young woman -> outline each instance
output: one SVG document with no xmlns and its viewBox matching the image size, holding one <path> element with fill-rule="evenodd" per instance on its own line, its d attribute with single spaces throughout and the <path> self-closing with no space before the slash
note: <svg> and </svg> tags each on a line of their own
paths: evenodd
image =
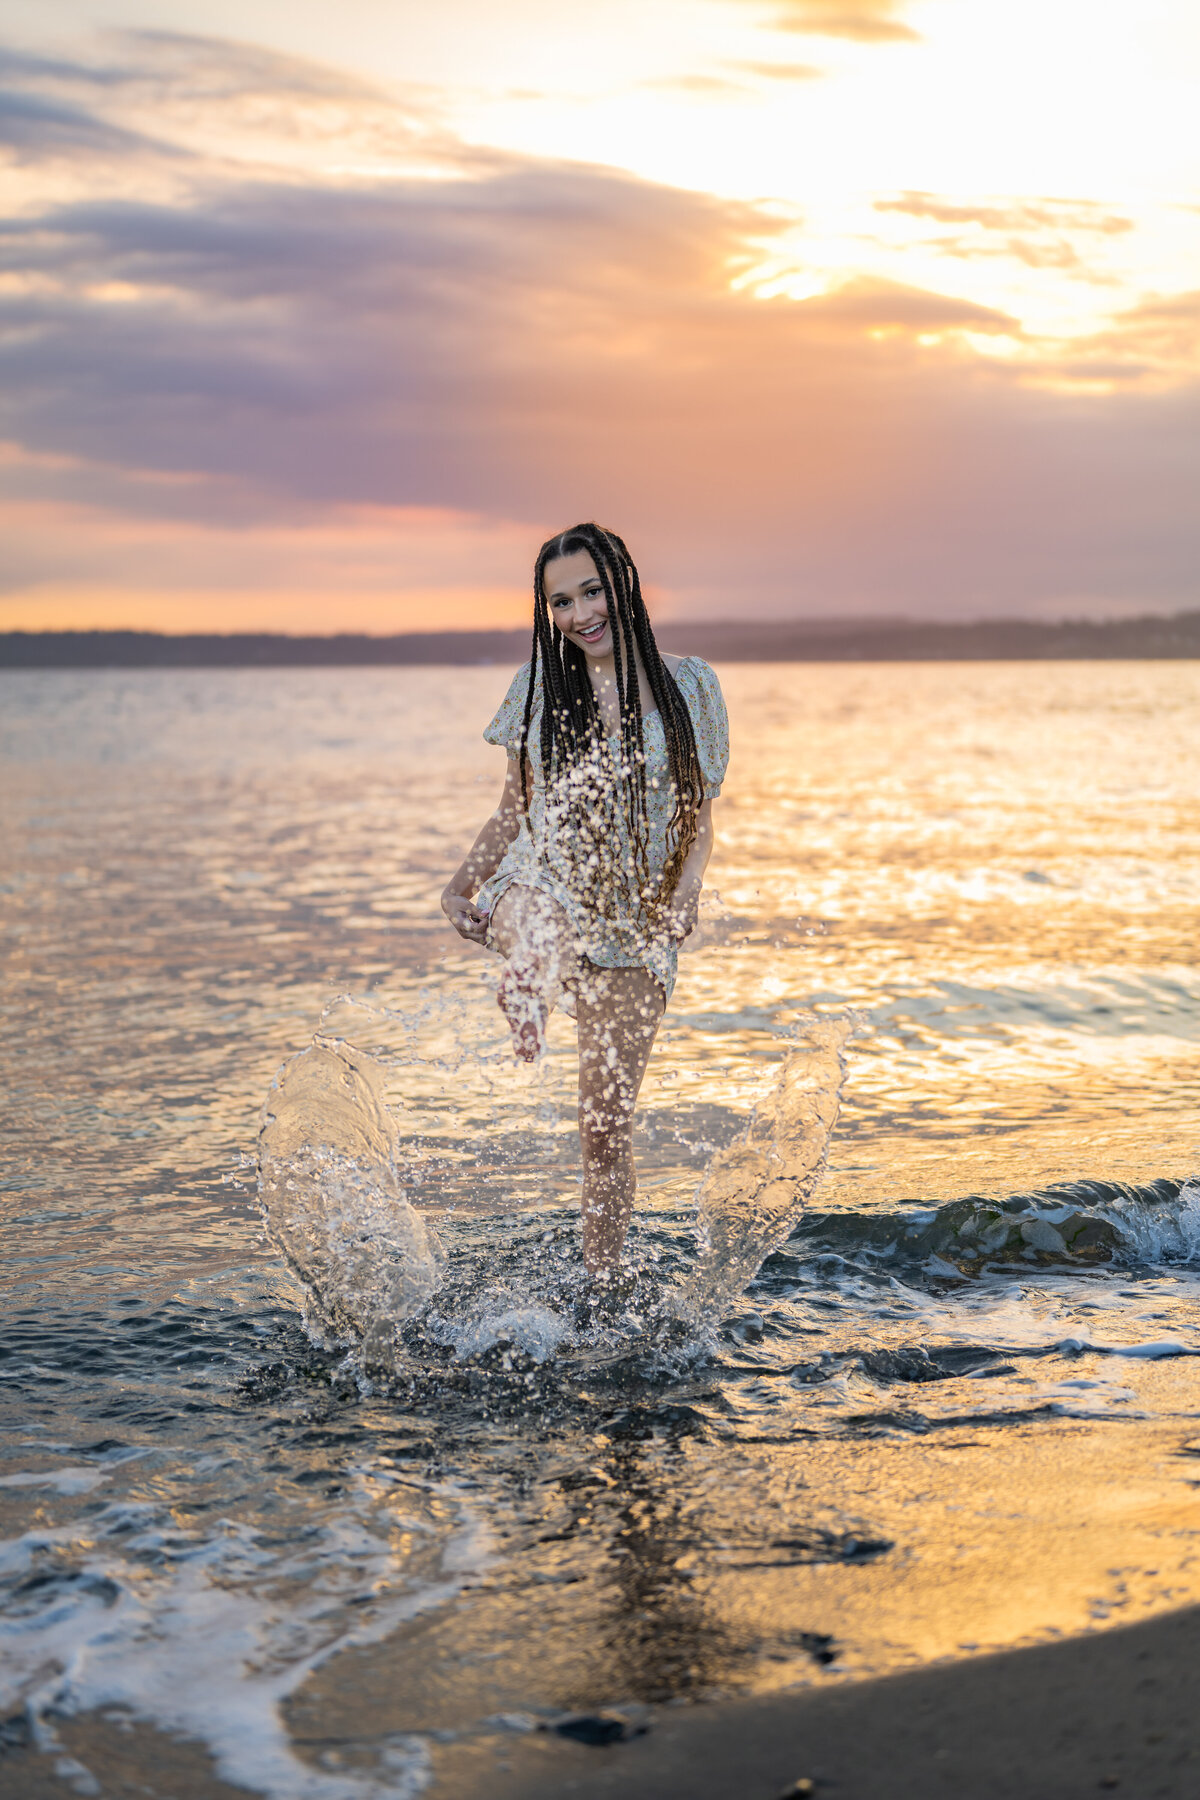
<svg viewBox="0 0 1200 1800">
<path fill-rule="evenodd" d="M 700 658 L 665 656 L 657 648 L 632 559 L 619 536 L 588 523 L 550 539 L 540 550 L 535 567 L 533 650 L 484 736 L 509 750 L 507 776 L 501 801 L 442 895 L 442 909 L 461 936 L 499 951 L 506 961 L 497 996 L 512 1029 L 516 1056 L 531 1061 L 541 1052 L 548 1013 L 558 1001 L 577 1018 L 579 1038 L 579 1124 L 584 1170 L 582 1209 L 584 1260 L 590 1274 L 604 1278 L 619 1264 L 637 1187 L 632 1148 L 632 1113 L 660 1020 L 675 983 L 678 944 L 695 926 L 703 876 L 712 846 L 711 810 L 729 758 L 727 716 L 716 674 Z"/>
</svg>

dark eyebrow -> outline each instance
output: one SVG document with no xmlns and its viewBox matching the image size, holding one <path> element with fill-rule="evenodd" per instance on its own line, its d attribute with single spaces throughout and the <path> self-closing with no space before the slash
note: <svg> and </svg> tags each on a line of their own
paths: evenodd
<svg viewBox="0 0 1200 1800">
<path fill-rule="evenodd" d="M 559 599 L 569 599 L 572 597 L 563 590 L 556 590 L 549 595 L 549 599 L 551 603 Z M 585 586 L 594 585 L 602 588 L 603 585 L 598 576 L 587 578 L 581 585 Z"/>
</svg>

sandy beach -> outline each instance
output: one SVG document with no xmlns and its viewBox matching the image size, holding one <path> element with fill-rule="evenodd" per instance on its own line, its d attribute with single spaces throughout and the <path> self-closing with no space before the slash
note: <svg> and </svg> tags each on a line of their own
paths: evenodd
<svg viewBox="0 0 1200 1800">
<path fill-rule="evenodd" d="M 960 1426 L 931 1441 L 875 1440 L 848 1456 L 811 1455 L 811 1485 L 849 1513 L 868 1504 L 876 1482 L 873 1517 L 905 1550 L 859 1567 L 739 1570 L 705 1584 L 713 1639 L 729 1641 L 738 1626 L 776 1644 L 810 1635 L 806 1665 L 780 1659 L 777 1691 L 764 1693 L 770 1662 L 756 1664 L 754 1695 L 717 1697 L 696 1705 L 622 1706 L 619 1670 L 608 1690 L 579 1680 L 583 1622 L 565 1597 L 510 1596 L 520 1622 L 499 1606 L 489 1625 L 499 1662 L 464 1670 L 455 1648 L 436 1623 L 331 1675 L 320 1713 L 382 1726 L 414 1706 L 429 1726 L 449 1698 L 435 1671 L 454 1668 L 455 1702 L 475 1687 L 473 1723 L 452 1705 L 440 1719 L 457 1736 L 434 1755 L 437 1800 L 548 1800 L 561 1795 L 632 1800 L 775 1800 L 800 1778 L 836 1799 L 1070 1800 L 1111 1790 L 1144 1799 L 1200 1793 L 1200 1502 L 1189 1412 L 1197 1405 L 1193 1363 L 1153 1372 L 1158 1404 L 1178 1406 L 1178 1423 L 1156 1427 L 1153 1442 L 1108 1421 L 1045 1422 L 998 1434 Z M 630 1738 L 605 1748 L 580 1745 L 545 1729 L 497 1731 L 497 1719 L 521 1720 L 521 1699 L 541 1698 L 540 1724 L 553 1723 L 546 1701 L 584 1710 L 607 1705 L 630 1721 Z M 660 1615 L 645 1626 L 665 1639 L 673 1621 Z M 810 1653 L 826 1637 L 833 1660 L 823 1664 Z M 316 1708 L 292 1726 L 313 1734 Z"/>
<path fill-rule="evenodd" d="M 1190 1800 L 1200 1788 L 1200 1719 L 1197 1706 L 1200 1662 L 1200 1609 L 1192 1608 L 1133 1628 L 836 1689 L 682 1711 L 658 1719 L 652 1732 L 606 1749 L 586 1749 L 540 1734 L 531 1740 L 518 1772 L 492 1768 L 473 1790 L 497 1800 L 566 1800 L 782 1800 L 795 1791 L 842 1800 L 1080 1800 L 1111 1793 L 1134 1800 Z M 246 1792 L 219 1780 L 201 1749 L 150 1733 L 79 1722 L 68 1733 L 113 1800 L 232 1800 Z M 0 1793 L 10 1800 L 57 1800 L 65 1788 L 47 1761 L 13 1753 L 0 1762 Z"/>
<path fill-rule="evenodd" d="M 847 1518 L 867 1507 L 904 1550 L 861 1563 L 729 1568 L 680 1594 L 590 1596 L 580 1585 L 524 1584 L 498 1571 L 376 1644 L 343 1651 L 311 1676 L 284 1709 L 294 1753 L 315 1771 L 363 1775 L 393 1745 L 419 1735 L 431 1752 L 420 1778 L 431 1800 L 602 1800 L 778 1800 L 799 1780 L 836 1800 L 1069 1800 L 1114 1791 L 1141 1799 L 1186 1800 L 1200 1790 L 1200 1499 L 1194 1428 L 1194 1364 L 1182 1359 L 1147 1371 L 1156 1405 L 1176 1418 L 1135 1432 L 1111 1420 L 1045 1420 L 998 1432 L 960 1425 L 919 1440 L 900 1433 L 851 1446 L 809 1446 L 810 1484 Z M 62 1752 L 92 1773 L 107 1800 L 222 1800 L 248 1790 L 224 1779 L 202 1744 L 162 1734 L 115 1708 L 57 1722 Z M 15 1723 L 0 1768 L 4 1800 L 50 1800 L 64 1792 L 54 1757 L 22 1748 Z M 681 1653 L 706 1661 L 713 1685 L 694 1703 L 640 1704 L 657 1662 Z M 560 1735 L 553 1727 L 574 1713 L 604 1714 L 627 1722 L 626 1739 L 598 1748 Z"/>
<path fill-rule="evenodd" d="M 1189 1800 L 1200 1788 L 1200 1609 L 1192 1608 L 1136 1627 L 847 1687 L 694 1710 L 659 1719 L 653 1732 L 606 1750 L 588 1752 L 539 1735 L 536 1753 L 516 1777 L 487 1788 L 499 1800 L 544 1800 L 567 1795 L 583 1800 L 781 1800 L 795 1790 L 849 1800 L 1078 1800 L 1110 1792 L 1146 1800 Z"/>
</svg>

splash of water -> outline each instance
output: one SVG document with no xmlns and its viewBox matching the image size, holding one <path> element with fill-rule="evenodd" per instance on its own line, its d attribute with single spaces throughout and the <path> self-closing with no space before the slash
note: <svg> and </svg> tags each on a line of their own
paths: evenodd
<svg viewBox="0 0 1200 1800">
<path fill-rule="evenodd" d="M 823 1173 L 846 1074 L 844 1047 L 856 1024 L 852 1016 L 810 1014 L 796 1027 L 797 1045 L 786 1057 L 774 1090 L 735 1140 L 711 1159 L 696 1197 L 701 1251 L 698 1265 L 678 1290 L 677 1299 L 682 1314 L 698 1324 L 717 1316 L 751 1282 L 766 1258 L 790 1236 Z"/>
<path fill-rule="evenodd" d="M 440 1323 L 433 1333 L 435 1338 L 452 1346 L 460 1360 L 500 1347 L 514 1351 L 536 1363 L 543 1363 L 554 1354 L 569 1332 L 569 1322 L 565 1317 L 546 1306 L 506 1296 L 486 1295 L 465 1317 Z"/>
<path fill-rule="evenodd" d="M 374 1059 L 345 1041 L 318 1036 L 310 1047 L 287 1060 L 275 1078 L 262 1112 L 258 1151 L 258 1187 L 269 1237 L 303 1284 L 308 1298 L 307 1321 L 322 1338 L 361 1344 L 364 1359 L 373 1366 L 394 1367 L 396 1327 L 424 1307 L 438 1285 L 442 1254 L 434 1233 L 410 1203 L 397 1175 L 397 1128 L 383 1097 L 383 1070 Z"/>
<path fill-rule="evenodd" d="M 334 1031 L 327 1017 L 310 1048 L 292 1057 L 277 1074 L 264 1108 L 259 1143 L 259 1192 L 270 1238 L 306 1288 L 308 1325 L 321 1340 L 354 1345 L 368 1367 L 399 1370 L 398 1330 L 405 1321 L 425 1312 L 442 1279 L 443 1255 L 435 1235 L 409 1201 L 397 1174 L 400 1142 L 383 1093 L 384 1069 L 376 1058 Z M 734 1142 L 714 1157 L 697 1192 L 700 1260 L 681 1286 L 650 1300 L 649 1311 L 705 1330 L 753 1279 L 765 1259 L 791 1234 L 823 1171 L 845 1075 L 844 1045 L 854 1026 L 853 1017 L 811 1014 L 799 1025 L 773 1091 Z M 510 1342 L 541 1363 L 573 1333 L 568 1320 L 522 1280 L 482 1297 L 471 1281 L 463 1291 L 444 1289 L 434 1337 L 467 1357 Z M 340 1031 L 369 1029 L 374 1014 L 365 1007 L 337 1020 Z"/>
<path fill-rule="evenodd" d="M 1194 1264 L 1200 1260 L 1200 1180 L 1191 1179 L 1184 1182 L 1174 1201 L 1149 1209 L 1127 1199 L 1118 1200 L 1106 1211 L 1124 1237 L 1134 1258 L 1145 1263 L 1171 1263 Z"/>
</svg>

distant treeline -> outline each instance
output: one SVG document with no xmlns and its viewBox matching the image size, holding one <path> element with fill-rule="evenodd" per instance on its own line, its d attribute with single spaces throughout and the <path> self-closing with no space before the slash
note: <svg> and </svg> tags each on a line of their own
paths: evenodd
<svg viewBox="0 0 1200 1800">
<path fill-rule="evenodd" d="M 1021 620 L 997 620 L 968 623 L 777 621 L 665 623 L 656 632 L 664 650 L 698 655 L 715 662 L 746 661 L 855 662 L 883 661 L 1200 658 L 1200 610 L 1176 615 L 1094 622 L 1041 623 Z M 317 667 L 460 664 L 519 664 L 529 653 L 528 631 L 414 633 L 385 637 L 356 634 L 304 636 L 264 633 L 170 635 L 140 631 L 18 632 L 0 633 L 0 669 Z"/>
</svg>

